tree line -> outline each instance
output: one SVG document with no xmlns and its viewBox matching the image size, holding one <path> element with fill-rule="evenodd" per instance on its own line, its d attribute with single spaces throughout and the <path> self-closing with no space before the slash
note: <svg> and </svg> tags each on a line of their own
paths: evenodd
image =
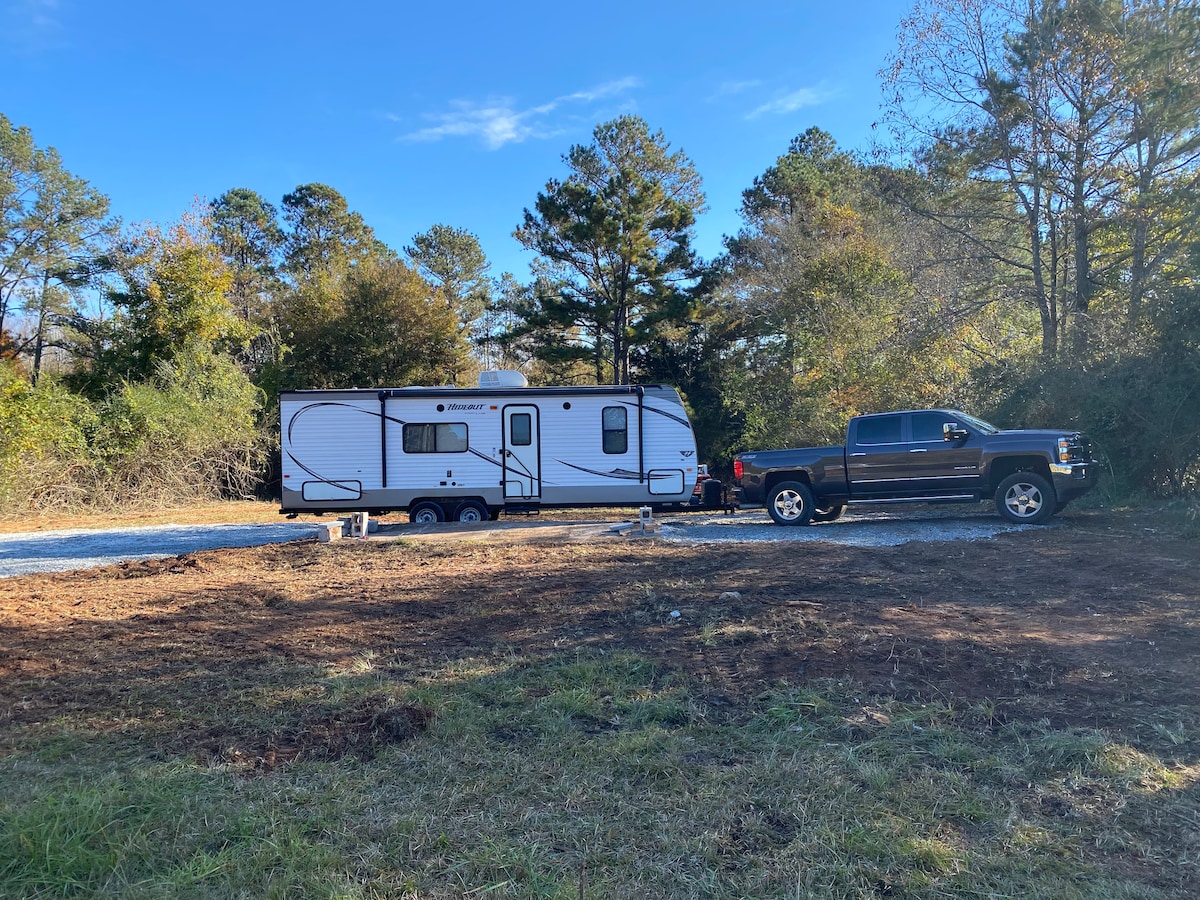
<svg viewBox="0 0 1200 900">
<path fill-rule="evenodd" d="M 248 187 L 232 189 L 165 226 L 124 227 L 110 219 L 107 199 L 0 114 L 0 505 L 13 509 L 67 503 L 119 503 L 252 493 L 269 483 L 276 391 L 289 388 L 471 383 L 483 368 L 520 368 L 534 384 L 665 382 L 679 386 L 690 406 L 704 458 L 721 469 L 739 449 L 839 441 L 846 420 L 856 413 L 905 407 L 956 406 L 1014 426 L 1077 426 L 1089 432 L 1107 460 L 1115 492 L 1193 492 L 1200 463 L 1200 165 L 1200 13 L 1192 0 L 921 0 L 901 24 L 897 46 L 880 75 L 886 96 L 877 146 L 867 153 L 848 152 L 817 126 L 804 131 L 742 192 L 741 226 L 715 260 L 699 259 L 691 243 L 706 202 L 701 175 L 685 153 L 635 115 L 600 124 L 516 220 L 514 237 L 537 258 L 529 279 L 494 274 L 476 236 L 467 228 L 438 224 L 400 249 L 388 247 L 334 187 L 303 184 L 273 203 Z"/>
</svg>

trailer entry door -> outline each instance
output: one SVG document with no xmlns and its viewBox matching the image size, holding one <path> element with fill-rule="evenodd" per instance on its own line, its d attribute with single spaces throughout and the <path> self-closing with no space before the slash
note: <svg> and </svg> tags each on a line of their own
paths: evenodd
<svg viewBox="0 0 1200 900">
<path fill-rule="evenodd" d="M 504 496 L 506 500 L 522 500 L 539 499 L 541 495 L 540 460 L 540 434 L 538 408 L 532 405 L 513 405 L 504 407 L 503 414 L 504 427 L 503 460 Z"/>
</svg>

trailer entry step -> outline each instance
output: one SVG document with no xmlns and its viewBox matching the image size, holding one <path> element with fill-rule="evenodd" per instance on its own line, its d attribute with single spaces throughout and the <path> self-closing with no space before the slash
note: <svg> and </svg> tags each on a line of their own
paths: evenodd
<svg viewBox="0 0 1200 900">
<path fill-rule="evenodd" d="M 510 504 L 504 505 L 503 512 L 506 515 L 523 515 L 527 516 L 540 514 L 540 505 L 535 503 L 523 504 Z"/>
</svg>

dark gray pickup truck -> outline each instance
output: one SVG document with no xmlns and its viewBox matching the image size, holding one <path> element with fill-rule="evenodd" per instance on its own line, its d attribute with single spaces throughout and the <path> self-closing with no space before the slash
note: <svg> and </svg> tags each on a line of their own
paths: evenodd
<svg viewBox="0 0 1200 900">
<path fill-rule="evenodd" d="M 1065 430 L 1004 430 L 956 410 L 917 410 L 858 416 L 848 422 L 847 445 L 740 453 L 734 460 L 734 477 L 741 490 L 741 505 L 765 505 L 773 520 L 782 526 L 832 521 L 840 516 L 848 504 L 969 502 L 993 499 L 998 513 L 1012 522 L 1034 524 L 1043 522 L 1096 484 L 1099 468 L 1092 456 L 1091 442 L 1081 433 Z"/>
</svg>

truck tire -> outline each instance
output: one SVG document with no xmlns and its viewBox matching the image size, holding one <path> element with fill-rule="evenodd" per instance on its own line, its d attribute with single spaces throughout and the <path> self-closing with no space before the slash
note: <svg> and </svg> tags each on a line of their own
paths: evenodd
<svg viewBox="0 0 1200 900">
<path fill-rule="evenodd" d="M 433 502 L 425 501 L 412 506 L 409 510 L 409 522 L 419 524 L 433 524 L 443 522 L 445 518 L 445 514 L 441 506 Z"/>
<path fill-rule="evenodd" d="M 1040 524 L 1050 518 L 1056 510 L 1056 500 L 1053 488 L 1044 477 L 1034 472 L 1020 471 L 1005 478 L 998 486 L 995 493 L 995 505 L 999 514 L 1008 521 L 1020 524 Z"/>
<path fill-rule="evenodd" d="M 489 512 L 486 506 L 482 502 L 474 500 L 468 500 L 461 503 L 455 511 L 454 516 L 455 521 L 465 523 L 472 523 L 485 522 L 489 520 Z"/>
<path fill-rule="evenodd" d="M 827 507 L 814 509 L 812 519 L 812 523 L 816 524 L 834 521 L 842 516 L 846 508 L 845 504 L 834 504 Z"/>
<path fill-rule="evenodd" d="M 767 505 L 768 512 L 775 523 L 779 525 L 807 525 L 814 515 L 814 499 L 808 486 L 800 482 L 787 481 L 776 485 L 769 494 Z"/>
</svg>

